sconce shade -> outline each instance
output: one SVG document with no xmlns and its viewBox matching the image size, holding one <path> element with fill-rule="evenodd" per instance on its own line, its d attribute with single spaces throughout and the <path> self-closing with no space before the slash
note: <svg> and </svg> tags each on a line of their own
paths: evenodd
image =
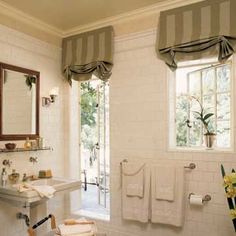
<svg viewBox="0 0 236 236">
<path fill-rule="evenodd" d="M 58 96 L 59 94 L 59 87 L 55 87 L 51 89 L 49 93 L 50 97 L 52 94 L 54 96 Z"/>
</svg>

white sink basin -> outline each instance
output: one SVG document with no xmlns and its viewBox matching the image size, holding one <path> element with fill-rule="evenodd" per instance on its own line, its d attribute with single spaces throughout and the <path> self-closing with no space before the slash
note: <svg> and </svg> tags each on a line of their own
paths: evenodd
<svg viewBox="0 0 236 236">
<path fill-rule="evenodd" d="M 36 191 L 32 190 L 30 190 L 22 192 L 18 192 L 17 188 L 16 188 L 11 185 L 7 185 L 6 187 L 0 186 L 0 198 L 4 198 L 6 200 L 11 200 L 19 202 L 30 203 L 36 202 L 41 200 L 43 199 L 41 198 Z M 62 178 L 58 178 L 55 177 L 48 179 L 40 179 L 28 182 L 28 184 L 30 184 L 36 186 L 48 185 L 54 187 L 56 191 L 55 194 L 57 194 L 57 192 L 64 191 L 72 191 L 80 188 L 81 186 L 81 181 L 79 180 L 74 180 Z M 46 198 L 45 198 L 42 200 L 46 200 Z"/>
</svg>

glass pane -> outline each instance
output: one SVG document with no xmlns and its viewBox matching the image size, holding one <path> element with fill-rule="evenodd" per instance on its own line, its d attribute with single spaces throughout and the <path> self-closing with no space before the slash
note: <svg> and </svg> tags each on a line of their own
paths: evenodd
<svg viewBox="0 0 236 236">
<path fill-rule="evenodd" d="M 230 65 L 227 65 L 219 67 L 217 69 L 217 91 L 220 92 L 228 92 L 230 89 Z"/>
<path fill-rule="evenodd" d="M 205 110 L 204 114 L 209 113 L 214 113 L 215 109 L 215 104 L 214 100 L 215 102 L 214 96 L 210 95 L 204 95 L 203 98 L 203 102 L 204 112 Z"/>
<path fill-rule="evenodd" d="M 186 123 L 187 119 L 187 113 L 180 109 L 177 109 L 176 112 L 176 145 L 179 146 L 187 146 L 187 130 L 188 128 Z"/>
<path fill-rule="evenodd" d="M 201 74 L 200 71 L 195 72 L 189 73 L 189 93 L 195 96 L 196 96 L 196 95 L 201 93 L 201 89 L 200 87 L 201 83 L 200 78 L 201 78 Z"/>
<path fill-rule="evenodd" d="M 180 109 L 181 110 L 187 114 L 189 103 L 189 99 L 185 96 L 178 96 L 176 99 L 176 109 Z"/>
<path fill-rule="evenodd" d="M 214 80 L 215 74 L 214 69 L 209 69 L 202 71 L 202 86 L 203 94 L 207 94 L 215 92 L 214 91 Z"/>
<path fill-rule="evenodd" d="M 230 119 L 230 94 L 228 93 L 224 94 L 219 94 L 217 97 L 217 119 Z"/>
<path fill-rule="evenodd" d="M 217 146 L 219 147 L 226 148 L 230 147 L 230 122 L 228 121 L 217 121 Z"/>
<path fill-rule="evenodd" d="M 201 146 L 202 141 L 201 134 L 201 126 L 200 122 L 196 121 L 191 122 L 192 128 L 190 128 L 189 133 L 189 145 L 192 146 Z"/>
<path fill-rule="evenodd" d="M 200 95 L 195 95 L 197 96 L 192 96 L 190 100 L 191 100 L 190 103 L 190 110 L 191 112 L 195 111 L 200 112 L 201 110 L 201 109 L 200 105 L 198 101 L 201 101 Z"/>
</svg>

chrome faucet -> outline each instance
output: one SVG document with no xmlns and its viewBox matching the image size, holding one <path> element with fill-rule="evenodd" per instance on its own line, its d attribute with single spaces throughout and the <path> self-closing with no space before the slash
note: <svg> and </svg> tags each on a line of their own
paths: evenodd
<svg viewBox="0 0 236 236">
<path fill-rule="evenodd" d="M 25 182 L 29 180 L 32 180 L 33 179 L 33 175 L 27 176 L 25 172 L 23 175 L 22 181 Z"/>
</svg>

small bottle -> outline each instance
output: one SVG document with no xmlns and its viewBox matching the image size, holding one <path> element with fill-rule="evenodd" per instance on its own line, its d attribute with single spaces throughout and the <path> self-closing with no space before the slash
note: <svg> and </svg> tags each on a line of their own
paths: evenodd
<svg viewBox="0 0 236 236">
<path fill-rule="evenodd" d="M 36 139 L 38 149 L 39 148 L 43 148 L 44 146 L 44 141 L 42 137 L 40 137 Z"/>
<path fill-rule="evenodd" d="M 31 143 L 29 139 L 29 137 L 27 137 L 25 142 L 24 147 L 26 149 L 30 149 L 31 147 Z"/>
<path fill-rule="evenodd" d="M 7 182 L 7 177 L 8 179 L 7 173 L 5 168 L 2 169 L 1 180 L 1 184 L 2 186 L 6 186 Z"/>
</svg>

